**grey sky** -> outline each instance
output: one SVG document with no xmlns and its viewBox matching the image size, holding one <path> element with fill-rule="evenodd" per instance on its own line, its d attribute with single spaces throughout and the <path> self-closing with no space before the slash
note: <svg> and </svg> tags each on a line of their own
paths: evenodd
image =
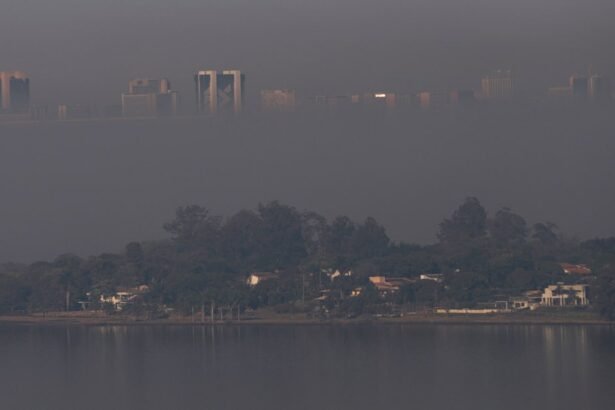
<svg viewBox="0 0 615 410">
<path fill-rule="evenodd" d="M 272 118 L 266 117 L 246 118 L 236 122 L 215 122 L 186 120 L 152 121 L 122 121 L 13 126 L 0 125 L 0 180 L 2 227 L 0 234 L 0 260 L 28 260 L 51 257 L 69 250 L 83 255 L 120 249 L 129 241 L 163 237 L 162 224 L 172 218 L 176 206 L 194 203 L 205 205 L 216 214 L 228 216 L 239 209 L 255 207 L 258 202 L 277 200 L 332 217 L 343 213 L 359 220 L 371 215 L 385 225 L 393 239 L 425 243 L 434 241 L 439 222 L 456 208 L 468 195 L 478 196 L 491 213 L 506 205 L 527 218 L 530 223 L 547 220 L 557 222 L 566 234 L 586 237 L 615 235 L 612 211 L 615 207 L 615 194 L 611 188 L 615 166 L 611 157 L 615 149 L 613 110 L 551 109 L 530 107 L 508 110 L 483 108 L 469 112 L 419 112 L 401 117 L 353 116 Z"/>
</svg>

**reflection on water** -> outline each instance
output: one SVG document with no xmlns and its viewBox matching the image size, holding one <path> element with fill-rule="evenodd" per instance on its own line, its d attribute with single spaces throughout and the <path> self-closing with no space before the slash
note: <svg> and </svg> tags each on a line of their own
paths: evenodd
<svg viewBox="0 0 615 410">
<path fill-rule="evenodd" d="M 611 385 L 615 377 L 615 329 L 608 327 L 560 326 L 508 326 L 420 325 L 358 326 L 247 326 L 243 327 L 157 326 L 46 327 L 42 326 L 0 326 L 0 409 L 303 409 L 546 409 L 608 409 L 615 398 Z"/>
</svg>

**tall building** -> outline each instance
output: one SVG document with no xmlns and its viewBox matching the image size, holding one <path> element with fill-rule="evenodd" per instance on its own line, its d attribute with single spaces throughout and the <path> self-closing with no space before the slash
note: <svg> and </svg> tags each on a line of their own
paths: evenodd
<svg viewBox="0 0 615 410">
<path fill-rule="evenodd" d="M 26 73 L 16 71 L 11 72 L 0 72 L 0 97 L 1 103 L 0 108 L 2 112 L 21 114 L 28 113 L 30 108 L 30 81 Z"/>
<path fill-rule="evenodd" d="M 597 75 L 592 75 L 589 80 L 589 95 L 592 101 L 598 103 L 608 103 L 611 99 L 611 92 L 610 83 L 608 79 L 604 77 Z"/>
<path fill-rule="evenodd" d="M 243 109 L 245 95 L 244 91 L 245 85 L 245 75 L 238 70 L 225 70 L 220 73 L 214 70 L 198 71 L 194 77 L 195 82 L 196 96 L 197 112 L 201 114 L 216 114 L 220 112 L 227 112 L 240 113 Z"/>
<path fill-rule="evenodd" d="M 589 94 L 589 86 L 588 79 L 585 77 L 574 76 L 574 75 L 570 77 L 569 82 L 570 92 L 573 98 L 580 100 L 586 99 Z"/>
<path fill-rule="evenodd" d="M 129 82 L 128 93 L 122 94 L 122 115 L 125 117 L 149 117 L 172 116 L 177 115 L 178 96 L 177 92 L 171 90 L 170 82 L 166 79 L 134 79 Z"/>
<path fill-rule="evenodd" d="M 274 90 L 261 90 L 261 106 L 264 111 L 283 111 L 285 112 L 294 111 L 296 107 L 296 94 L 294 90 L 282 89 L 278 89 Z"/>
<path fill-rule="evenodd" d="M 481 79 L 482 96 L 486 99 L 508 99 L 513 97 L 515 93 L 514 81 L 511 70 L 497 70 L 487 75 Z"/>
</svg>

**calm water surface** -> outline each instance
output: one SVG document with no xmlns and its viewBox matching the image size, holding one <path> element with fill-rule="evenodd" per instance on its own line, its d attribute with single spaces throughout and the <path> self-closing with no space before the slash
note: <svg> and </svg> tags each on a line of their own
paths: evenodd
<svg viewBox="0 0 615 410">
<path fill-rule="evenodd" d="M 503 326 L 422 325 L 418 326 L 275 327 L 259 326 L 217 328 L 185 327 L 78 327 L 0 326 L 0 409 L 257 409 L 277 410 L 310 409 L 360 410 L 367 409 L 612 409 L 615 402 L 615 328 L 574 326 Z"/>
</svg>

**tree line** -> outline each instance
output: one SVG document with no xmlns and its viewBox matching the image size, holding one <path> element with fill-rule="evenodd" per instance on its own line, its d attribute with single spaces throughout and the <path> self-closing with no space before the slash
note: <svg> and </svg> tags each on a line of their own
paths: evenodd
<svg viewBox="0 0 615 410">
<path fill-rule="evenodd" d="M 345 315 L 389 311 L 400 305 L 426 309 L 435 306 L 468 307 L 560 282 L 581 280 L 561 273 L 559 262 L 587 264 L 596 275 L 591 280 L 593 306 L 604 316 L 615 319 L 615 237 L 582 241 L 564 236 L 555 224 L 546 221 L 529 226 L 524 218 L 506 207 L 490 216 L 477 198 L 469 197 L 439 225 L 436 244 L 422 245 L 391 241 L 383 226 L 372 217 L 358 223 L 343 215 L 329 220 L 314 212 L 302 211 L 276 201 L 260 205 L 254 210 L 242 210 L 227 218 L 211 214 L 204 206 L 192 205 L 178 208 L 173 219 L 163 226 L 169 237 L 165 240 L 129 243 L 121 253 L 109 253 L 83 258 L 70 254 L 61 255 L 51 261 L 40 261 L 27 265 L 6 263 L 0 267 L 0 314 L 80 309 L 78 301 L 89 300 L 95 308 L 100 295 L 112 293 L 121 288 L 147 284 L 150 290 L 144 297 L 142 308 L 158 311 L 163 305 L 184 314 L 206 305 L 221 310 L 272 307 L 279 311 L 311 311 L 324 308 L 330 314 Z M 424 273 L 444 274 L 445 282 L 411 281 L 393 295 L 381 296 L 370 284 L 368 278 L 374 275 L 415 278 Z M 277 272 L 279 278 L 251 288 L 244 283 L 248 272 Z M 326 275 L 331 270 L 352 271 L 353 275 L 331 281 Z M 359 296 L 351 296 L 357 288 L 362 289 Z M 316 308 L 310 301 L 321 300 Z"/>
</svg>

